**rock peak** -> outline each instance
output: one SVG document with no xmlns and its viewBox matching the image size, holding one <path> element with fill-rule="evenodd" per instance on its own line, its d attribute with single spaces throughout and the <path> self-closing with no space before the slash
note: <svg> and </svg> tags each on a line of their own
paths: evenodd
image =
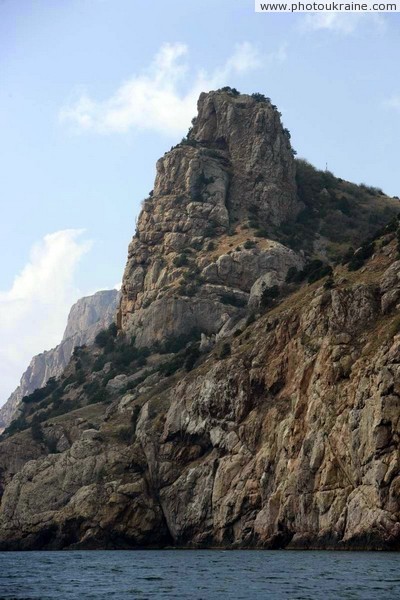
<svg viewBox="0 0 400 600">
<path fill-rule="evenodd" d="M 294 153 L 290 143 L 290 132 L 281 124 L 281 114 L 269 99 L 260 94 L 244 95 L 223 90 L 200 94 L 198 105 L 198 115 L 193 121 L 193 127 L 189 132 L 188 139 L 196 143 L 214 148 L 219 148 L 227 153 L 233 174 L 228 200 L 228 204 L 233 218 L 244 218 L 249 208 L 256 209 L 264 226 L 279 226 L 282 222 L 293 219 L 299 208 L 296 196 Z"/>
<path fill-rule="evenodd" d="M 249 248 L 237 246 L 234 256 L 227 256 L 227 236 L 238 242 L 246 242 L 249 227 L 255 224 L 265 233 L 272 232 L 283 223 L 294 219 L 300 207 L 297 197 L 294 159 L 287 130 L 282 127 L 279 111 L 261 95 L 240 95 L 233 90 L 225 89 L 200 95 L 197 115 L 187 136 L 157 162 L 157 175 L 151 197 L 145 200 L 138 220 L 137 231 L 129 249 L 128 262 L 123 280 L 120 324 L 123 329 L 135 334 L 139 343 L 147 345 L 171 335 L 180 335 L 195 328 L 209 334 L 217 333 L 226 321 L 238 313 L 237 307 L 221 299 L 224 294 L 237 295 L 232 304 L 246 305 L 253 285 L 269 266 L 277 276 L 271 283 L 279 283 L 290 266 L 298 265 L 298 257 L 289 249 L 268 239 Z"/>
</svg>

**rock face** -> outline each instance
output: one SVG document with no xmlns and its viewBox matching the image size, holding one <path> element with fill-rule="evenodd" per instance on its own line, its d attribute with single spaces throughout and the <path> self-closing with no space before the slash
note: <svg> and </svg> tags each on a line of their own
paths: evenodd
<svg viewBox="0 0 400 600">
<path fill-rule="evenodd" d="M 209 547 L 400 549 L 400 301 L 399 220 L 395 220 L 334 270 L 318 258 L 336 250 L 331 245 L 354 244 L 351 199 L 362 196 L 362 223 L 371 224 L 370 215 L 398 209 L 384 199 L 348 183 L 336 189 L 334 176 L 303 165 L 301 196 L 309 212 L 295 224 L 305 234 L 316 224 L 324 233 L 323 254 L 313 247 L 314 237 L 309 236 L 309 254 L 286 247 L 277 232 L 297 243 L 292 221 L 302 206 L 296 195 L 292 151 L 276 110 L 269 102 L 222 91 L 200 96 L 199 113 L 187 138 L 158 162 L 154 193 L 144 204 L 129 251 L 118 318 L 119 329 L 74 354 L 61 378 L 42 396 L 25 401 L 15 428 L 0 439 L 0 549 L 130 548 L 162 546 Z M 331 236 L 323 215 L 337 212 L 344 206 L 347 226 Z M 189 342 L 184 336 L 196 332 Z"/>
<path fill-rule="evenodd" d="M 226 195 L 226 204 L 229 210 L 231 219 L 242 218 L 247 214 L 257 212 L 261 221 L 265 226 L 271 223 L 278 225 L 294 218 L 299 209 L 295 179 L 295 167 L 288 133 L 282 126 L 279 112 L 269 101 L 259 103 L 251 97 L 242 95 L 234 99 L 217 93 L 201 94 L 198 105 L 198 114 L 188 138 L 210 147 L 223 148 L 227 154 L 231 174 L 229 191 Z"/>
<path fill-rule="evenodd" d="M 123 280 L 120 319 L 122 330 L 135 334 L 138 345 L 147 346 L 168 336 L 186 334 L 191 327 L 210 334 L 216 333 L 228 319 L 239 312 L 235 306 L 221 302 L 221 295 L 237 294 L 246 301 L 252 285 L 271 268 L 271 280 L 283 280 L 290 266 L 299 266 L 303 262 L 293 251 L 271 240 L 251 250 L 242 244 L 230 256 L 219 251 L 214 257 L 213 249 L 228 239 L 245 242 L 247 236 L 239 236 L 239 227 L 256 216 L 258 225 L 266 232 L 283 223 L 294 219 L 301 206 L 296 194 L 295 165 L 288 135 L 281 125 L 279 113 L 269 102 L 258 102 L 250 96 L 233 96 L 218 92 L 200 95 L 197 117 L 187 139 L 157 162 L 157 174 L 153 193 L 144 203 L 138 222 L 136 234 L 129 248 L 128 261 Z M 214 286 L 203 287 L 201 283 Z"/>
<path fill-rule="evenodd" d="M 23 397 L 44 386 L 50 377 L 57 377 L 63 372 L 71 357 L 73 351 L 76 346 L 93 343 L 95 337 L 99 331 L 112 323 L 115 319 L 119 295 L 116 290 L 107 290 L 98 292 L 91 296 L 80 299 L 71 308 L 62 341 L 56 348 L 44 352 L 34 357 L 26 371 L 22 375 L 20 384 L 0 410 L 0 431 L 9 425 Z"/>
<path fill-rule="evenodd" d="M 16 442 L 28 463 L 8 466 L 17 472 L 6 477 L 0 516 L 1 548 L 132 547 L 159 545 L 289 548 L 400 548 L 400 475 L 399 452 L 400 420 L 400 340 L 397 311 L 383 313 L 382 304 L 388 279 L 400 274 L 399 262 L 391 264 L 396 252 L 392 244 L 389 255 L 378 254 L 361 274 L 343 277 L 343 267 L 334 273 L 335 286 L 329 290 L 319 283 L 298 290 L 230 341 L 230 355 L 218 360 L 218 347 L 194 371 L 150 385 L 150 378 L 130 394 L 118 393 L 105 414 L 98 405 L 67 415 L 63 421 L 50 419 L 43 429 L 45 437 L 57 427 L 69 436 L 64 451 L 57 454 L 42 452 L 25 431 L 1 442 L 0 457 L 12 457 Z"/>
<path fill-rule="evenodd" d="M 116 289 L 100 291 L 90 296 L 82 298 L 75 303 L 71 308 L 62 341 L 73 340 L 75 346 L 88 345 L 93 343 L 95 337 L 100 330 L 109 326 L 115 319 L 115 314 L 119 301 L 119 293 Z"/>
</svg>

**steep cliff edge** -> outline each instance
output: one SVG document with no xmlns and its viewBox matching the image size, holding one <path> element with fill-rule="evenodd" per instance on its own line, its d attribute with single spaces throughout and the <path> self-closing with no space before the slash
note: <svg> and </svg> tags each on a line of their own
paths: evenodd
<svg viewBox="0 0 400 600">
<path fill-rule="evenodd" d="M 400 232 L 397 201 L 372 188 L 350 184 L 293 159 L 288 133 L 281 126 L 278 113 L 268 100 L 223 90 L 200 97 L 199 114 L 187 138 L 160 161 L 153 195 L 145 202 L 128 255 L 118 325 L 98 334 L 92 347 L 76 350 L 64 373 L 40 393 L 26 397 L 21 415 L 0 440 L 0 549 L 62 548 L 120 548 L 164 546 L 213 547 L 400 549 L 400 325 Z M 370 236 L 355 252 L 348 249 Z"/>
<path fill-rule="evenodd" d="M 0 409 L 0 432 L 9 425 L 23 397 L 31 393 L 38 388 L 42 388 L 51 377 L 57 377 L 61 375 L 68 363 L 75 347 L 93 343 L 95 337 L 98 332 L 108 326 L 115 318 L 119 296 L 117 290 L 107 290 L 98 292 L 91 296 L 80 299 L 73 305 L 69 314 L 66 328 L 61 342 L 57 347 L 33 357 L 29 366 L 23 374 L 19 385 Z"/>
<path fill-rule="evenodd" d="M 135 335 L 138 345 L 148 346 L 169 336 L 186 334 L 192 328 L 212 335 L 240 312 L 237 305 L 247 305 L 253 284 L 268 271 L 271 285 L 282 282 L 290 266 L 301 266 L 301 258 L 288 248 L 269 238 L 258 245 L 239 246 L 249 237 L 238 229 L 256 217 L 267 236 L 283 222 L 293 221 L 302 206 L 297 197 L 294 160 L 288 134 L 281 124 L 278 111 L 269 101 L 258 102 L 250 96 L 212 92 L 200 96 L 197 116 L 187 138 L 158 161 L 155 185 L 151 196 L 144 201 L 135 236 L 129 248 L 128 261 L 123 280 L 120 319 L 122 329 Z M 235 299 L 230 303 L 224 301 L 228 294 Z M 229 252 L 228 242 L 235 251 Z M 225 244 L 226 252 L 220 251 Z"/>
</svg>

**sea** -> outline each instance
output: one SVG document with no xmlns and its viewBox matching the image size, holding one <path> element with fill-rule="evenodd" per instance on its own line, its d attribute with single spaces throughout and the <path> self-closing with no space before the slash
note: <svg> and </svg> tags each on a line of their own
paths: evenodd
<svg viewBox="0 0 400 600">
<path fill-rule="evenodd" d="M 112 551 L 14 552 L 0 553 L 0 600 L 45 600 L 178 599 L 182 600 L 245 599 L 335 600 L 350 599 L 400 599 L 400 553 L 307 551 L 205 550 L 146 550 L 140 551 Z"/>
</svg>

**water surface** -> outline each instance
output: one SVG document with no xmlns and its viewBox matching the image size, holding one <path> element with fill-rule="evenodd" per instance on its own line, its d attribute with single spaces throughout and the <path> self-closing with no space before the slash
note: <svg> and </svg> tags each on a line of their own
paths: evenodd
<svg viewBox="0 0 400 600">
<path fill-rule="evenodd" d="M 400 599 L 400 554 L 390 553 L 267 551 L 168 550 L 164 551 L 96 551 L 0 553 L 0 600 L 34 600 L 173 599 L 189 600 L 244 599 L 336 600 L 349 599 Z"/>
</svg>

